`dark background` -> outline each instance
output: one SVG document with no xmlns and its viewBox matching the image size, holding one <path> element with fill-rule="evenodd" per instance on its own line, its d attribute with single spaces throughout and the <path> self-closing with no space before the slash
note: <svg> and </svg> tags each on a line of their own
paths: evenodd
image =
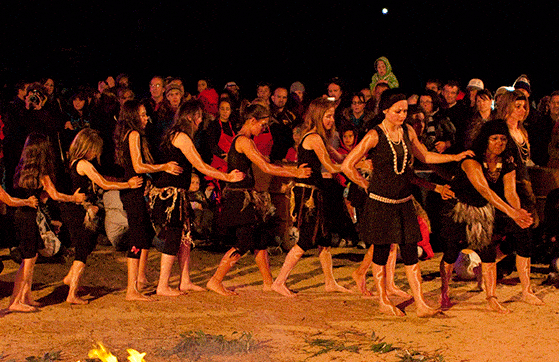
<svg viewBox="0 0 559 362">
<path fill-rule="evenodd" d="M 53 4 L 25 3 L 0 5 L 0 78 L 10 88 L 14 80 L 50 77 L 68 87 L 86 83 L 95 85 L 97 81 L 122 72 L 130 74 L 134 90 L 141 95 L 147 93 L 149 79 L 156 74 L 183 77 L 187 90 L 196 94 L 196 80 L 208 76 L 220 90 L 227 81 L 237 81 L 244 96 L 255 97 L 256 82 L 263 80 L 288 85 L 297 80 L 303 81 L 312 97 L 322 94 L 327 79 L 338 75 L 356 89 L 367 86 L 374 72 L 373 61 L 381 55 L 388 58 L 402 87 L 410 91 L 421 89 L 428 78 L 457 79 L 464 87 L 471 77 L 481 78 L 489 89 L 512 84 L 521 73 L 529 75 L 536 98 L 559 88 L 557 19 L 559 3 L 552 1 L 545 5 L 521 4 L 500 1 L 483 3 L 450 1 L 445 5 L 423 2 L 370 1 L 365 4 L 344 3 L 304 5 L 291 2 L 255 5 L 242 1 L 222 3 L 213 2 L 177 5 L 137 5 L 128 8 L 121 5 L 87 4 L 64 2 Z M 381 13 L 383 7 L 390 9 L 386 16 Z"/>
</svg>

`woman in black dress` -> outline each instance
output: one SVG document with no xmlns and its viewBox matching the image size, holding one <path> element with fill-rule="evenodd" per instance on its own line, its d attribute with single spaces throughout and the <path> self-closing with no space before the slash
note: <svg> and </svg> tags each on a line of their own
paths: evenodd
<svg viewBox="0 0 559 362">
<path fill-rule="evenodd" d="M 520 208 L 520 201 L 516 192 L 516 175 L 514 157 L 505 149 L 509 140 L 507 126 L 501 119 L 484 123 L 474 143 L 475 157 L 466 159 L 461 162 L 460 169 L 450 185 L 455 192 L 456 199 L 449 203 L 443 225 L 442 235 L 445 240 L 445 251 L 441 264 L 441 307 L 448 308 L 452 305 L 448 294 L 450 278 L 452 274 L 453 266 L 461 249 L 468 247 L 475 250 L 482 260 L 482 272 L 489 308 L 504 313 L 509 311 L 497 301 L 495 293 L 497 276 L 496 255 L 496 245 L 492 239 L 494 226 L 505 225 L 506 229 L 514 231 L 511 236 L 519 237 L 526 235 L 533 220 L 527 211 Z M 537 298 L 530 289 L 530 298 Z M 510 225 L 512 220 L 518 226 Z M 495 209 L 499 210 L 495 215 Z"/>
<path fill-rule="evenodd" d="M 424 299 L 421 287 L 421 273 L 418 263 L 417 242 L 422 238 L 413 204 L 410 184 L 412 155 L 425 163 L 440 163 L 458 161 L 473 153 L 469 151 L 456 155 L 442 154 L 430 152 L 419 141 L 412 127 L 404 124 L 408 106 L 406 96 L 397 89 L 384 91 L 379 106 L 385 117 L 383 122 L 368 132 L 361 142 L 347 156 L 342 166 L 343 172 L 354 182 L 368 192 L 364 213 L 361 217 L 364 241 L 372 250 L 372 265 L 373 275 L 378 292 L 381 312 L 392 315 L 402 316 L 404 312 L 399 309 L 388 299 L 386 287 L 386 265 L 392 243 L 399 244 L 408 281 L 417 306 L 417 314 L 421 317 L 428 317 L 440 312 L 428 306 Z M 374 171 L 368 182 L 354 167 L 367 153 L 372 158 Z"/>
<path fill-rule="evenodd" d="M 116 163 L 124 168 L 124 178 L 129 179 L 135 176 L 142 176 L 149 173 L 164 172 L 176 175 L 182 173 L 182 168 L 174 161 L 161 164 L 154 164 L 144 133 L 148 120 L 145 106 L 138 101 L 132 100 L 124 103 L 121 109 L 115 133 L 115 144 L 116 150 L 115 155 Z M 145 275 L 145 267 L 150 246 L 155 233 L 151 224 L 144 196 L 145 188 L 145 182 L 142 187 L 134 189 L 121 191 L 121 200 L 128 219 L 129 228 L 125 236 L 128 242 L 127 264 L 128 276 L 126 300 L 150 300 L 147 296 L 141 294 L 139 285 L 147 282 Z"/>
<path fill-rule="evenodd" d="M 85 199 L 85 194 L 77 191 L 72 195 L 60 193 L 56 188 L 53 181 L 55 172 L 53 163 L 54 157 L 52 146 L 47 135 L 32 133 L 27 137 L 14 178 L 14 189 L 23 197 L 27 198 L 33 196 L 44 204 L 48 198 L 62 202 L 82 203 Z M 13 290 L 8 307 L 10 311 L 25 312 L 31 312 L 36 311 L 39 304 L 32 299 L 31 292 L 33 273 L 39 250 L 43 244 L 37 223 L 37 204 L 19 207 L 15 213 L 16 236 L 23 259 L 15 277 Z"/>
<path fill-rule="evenodd" d="M 103 141 L 98 132 L 90 128 L 84 128 L 76 135 L 69 148 L 70 174 L 72 185 L 72 191 L 80 190 L 86 194 L 86 201 L 81 205 L 69 203 L 62 205 L 62 212 L 63 220 L 68 227 L 75 249 L 75 258 L 70 270 L 63 280 L 65 284 L 70 287 L 66 301 L 72 304 L 87 304 L 88 302 L 77 295 L 80 279 L 84 271 L 87 257 L 94 250 L 97 237 L 99 233 L 95 224 L 99 221 L 97 215 L 99 208 L 95 205 L 97 201 L 96 189 L 113 190 L 133 189 L 141 187 L 143 178 L 135 176 L 124 182 L 115 182 L 105 179 L 97 170 L 93 163 L 96 159 L 98 163 L 102 151 Z"/>
<path fill-rule="evenodd" d="M 309 177 L 311 170 L 304 164 L 297 166 L 278 166 L 267 162 L 265 158 L 257 149 L 253 139 L 268 127 L 269 117 L 269 110 L 262 105 L 256 104 L 247 107 L 244 113 L 244 125 L 233 140 L 227 157 L 228 169 L 237 169 L 246 175 L 242 181 L 228 183 L 223 193 L 223 210 L 219 220 L 222 224 L 232 229 L 236 237 L 236 245 L 225 254 L 212 278 L 207 282 L 207 288 L 223 295 L 232 295 L 237 293 L 224 287 L 222 283 L 224 277 L 234 264 L 249 250 L 254 251 L 255 259 L 263 278 L 264 290 L 271 290 L 272 282 L 272 276 L 270 271 L 266 246 L 263 241 L 261 228 L 264 220 L 269 214 L 271 203 L 269 194 L 258 193 L 254 190 L 255 182 L 252 168 L 253 164 L 260 168 L 263 172 L 277 176 L 303 178 Z"/>
<path fill-rule="evenodd" d="M 163 173 L 154 182 L 154 186 L 149 193 L 149 205 L 151 218 L 158 236 L 163 242 L 161 249 L 161 265 L 159 282 L 156 291 L 157 295 L 170 296 L 177 296 L 189 290 L 200 291 L 205 290 L 191 282 L 189 272 L 190 253 L 192 244 L 191 231 L 191 226 L 193 214 L 187 195 L 191 182 L 192 168 L 195 167 L 200 172 L 213 178 L 229 182 L 240 182 L 244 177 L 243 173 L 237 170 L 233 170 L 228 173 L 224 173 L 206 164 L 202 159 L 195 147 L 192 138 L 202 120 L 202 103 L 198 101 L 188 101 L 180 106 L 171 126 L 163 135 L 161 154 L 164 161 L 175 162 L 184 170 L 178 175 Z M 172 267 L 178 256 L 181 273 L 179 289 L 173 289 L 168 285 Z"/>
<path fill-rule="evenodd" d="M 331 246 L 331 234 L 325 219 L 325 181 L 323 177 L 323 168 L 330 174 L 341 172 L 341 165 L 333 163 L 330 157 L 327 145 L 335 132 L 335 125 L 334 116 L 336 103 L 325 98 L 318 98 L 311 102 L 306 115 L 302 132 L 303 136 L 298 147 L 298 164 L 307 164 L 312 168 L 311 178 L 295 180 L 291 193 L 290 212 L 293 225 L 292 231 L 298 235 L 298 241 L 291 249 L 287 255 L 281 270 L 272 287 L 273 290 L 285 296 L 292 297 L 296 295 L 287 288 L 286 282 L 289 275 L 306 250 L 310 250 L 318 245 L 319 257 L 325 280 L 325 291 L 350 292 L 349 290 L 339 285 L 336 281 L 333 274 L 332 257 L 330 250 Z"/>
</svg>

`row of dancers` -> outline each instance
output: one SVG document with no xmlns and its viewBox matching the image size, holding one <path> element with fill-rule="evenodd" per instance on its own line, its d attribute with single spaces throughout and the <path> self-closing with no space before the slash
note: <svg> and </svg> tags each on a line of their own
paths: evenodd
<svg viewBox="0 0 559 362">
<path fill-rule="evenodd" d="M 147 301 L 152 299 L 141 291 L 146 283 L 147 256 L 154 236 L 162 240 L 160 272 L 156 295 L 178 296 L 187 292 L 205 290 L 191 281 L 189 273 L 192 211 L 187 196 L 193 168 L 210 177 L 226 182 L 218 223 L 227 227 L 236 240 L 234 246 L 225 253 L 205 288 L 223 295 L 237 294 L 222 284 L 228 272 L 243 255 L 252 251 L 263 280 L 263 289 L 291 297 L 296 296 L 287 286 L 288 277 L 306 250 L 317 248 L 325 282 L 325 290 L 331 292 L 351 292 L 337 283 L 333 272 L 330 233 L 324 219 L 324 170 L 331 174 L 342 172 L 359 187 L 366 201 L 358 213 L 361 239 L 369 248 L 360 266 L 352 275 L 361 293 L 371 295 L 366 286 L 366 273 L 372 268 L 381 313 L 399 316 L 405 314 L 391 302 L 388 295 L 410 296 L 394 284 L 396 253 L 399 246 L 418 316 L 427 317 L 439 314 L 441 309 L 430 307 L 423 296 L 417 250 L 421 235 L 411 195 L 412 161 L 414 157 L 425 163 L 460 162 L 462 185 L 471 185 L 467 193 L 456 192 L 449 224 L 461 236 L 447 242 L 441 268 L 443 282 L 442 307 L 449 307 L 448 283 L 457 250 L 466 245 L 482 251 L 483 273 L 489 307 L 500 312 L 508 311 L 497 301 L 495 262 L 497 246 L 490 231 L 473 237 L 471 231 L 481 222 L 493 224 L 497 208 L 504 216 L 506 226 L 516 237 L 513 249 L 517 252 L 533 219 L 521 206 L 516 190 L 516 157 L 503 166 L 505 146 L 512 136 L 504 121 L 492 121 L 485 125 L 478 138 L 483 146 L 454 155 L 429 152 L 420 142 L 413 128 L 404 123 L 407 113 L 407 97 L 396 88 L 383 93 L 379 107 L 384 114 L 384 120 L 367 133 L 340 165 L 330 159 L 329 141 L 335 133 L 335 103 L 326 98 L 318 98 L 311 102 L 305 116 L 301 140 L 297 148 L 298 166 L 272 165 L 258 150 L 253 140 L 268 126 L 270 111 L 260 103 L 248 106 L 243 116 L 243 126 L 233 140 L 227 156 L 228 172 L 219 171 L 203 161 L 192 140 L 202 120 L 202 105 L 196 101 L 189 101 L 180 106 L 171 125 L 164 134 L 160 152 L 162 163 L 154 163 L 145 134 L 148 118 L 144 105 L 137 101 L 126 101 L 122 107 L 115 132 L 116 161 L 124 170 L 124 181 L 110 181 L 97 171 L 92 161 L 100 157 L 103 141 L 97 132 L 87 128 L 79 132 L 71 144 L 69 155 L 73 195 L 59 192 L 53 182 L 52 149 L 46 136 L 33 133 L 27 139 L 13 183 L 26 197 L 17 200 L 2 192 L 2 201 L 16 207 L 15 222 L 23 260 L 17 273 L 8 309 L 21 312 L 36 311 L 39 305 L 31 296 L 33 271 L 41 241 L 35 218 L 37 203 L 49 198 L 63 203 L 62 214 L 76 248 L 75 259 L 63 282 L 69 286 L 67 303 L 88 304 L 77 294 L 88 256 L 94 249 L 98 231 L 84 223 L 85 218 L 95 217 L 98 210 L 92 201 L 95 196 L 93 185 L 106 190 L 120 190 L 122 203 L 128 217 L 129 229 L 125 236 L 128 244 L 126 300 Z M 293 178 L 290 191 L 289 221 L 298 232 L 298 240 L 288 253 L 277 277 L 273 280 L 263 236 L 264 220 L 272 205 L 269 197 L 255 191 L 253 164 L 267 174 Z M 531 290 L 529 278 L 529 250 L 520 250 L 520 267 L 528 271 L 528 281 L 521 278 L 524 299 L 533 304 L 543 304 Z M 173 265 L 177 260 L 181 269 L 178 288 L 171 287 L 169 282 Z M 371 159 L 373 171 L 367 179 L 356 168 L 363 159 Z M 469 219 L 464 217 L 469 206 L 479 209 Z M 145 174 L 158 174 L 148 187 Z M 502 148 L 492 146 L 498 137 Z"/>
</svg>

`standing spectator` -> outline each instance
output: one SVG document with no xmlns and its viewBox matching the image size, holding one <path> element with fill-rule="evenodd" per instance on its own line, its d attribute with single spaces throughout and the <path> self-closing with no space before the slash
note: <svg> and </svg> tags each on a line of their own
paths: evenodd
<svg viewBox="0 0 559 362">
<path fill-rule="evenodd" d="M 285 157 L 289 148 L 293 146 L 293 141 L 292 136 L 293 128 L 297 125 L 298 121 L 294 113 L 289 110 L 286 106 L 288 98 L 288 92 L 286 88 L 281 87 L 277 87 L 274 92 L 271 98 L 272 102 L 271 107 L 271 119 L 270 130 L 273 141 L 270 157 L 270 162 L 280 161 Z"/>
<path fill-rule="evenodd" d="M 433 152 L 443 153 L 454 143 L 456 130 L 451 121 L 440 111 L 440 107 L 436 93 L 429 90 L 427 90 L 420 94 L 419 100 L 419 104 L 425 115 L 425 130 L 420 140 L 426 147 L 428 151 Z"/>
<path fill-rule="evenodd" d="M 547 163 L 547 167 L 555 168 L 559 168 L 559 91 L 555 91 L 550 95 L 549 106 L 549 110 L 547 116 L 549 119 L 543 122 L 545 124 L 549 123 L 552 127 L 548 135 L 545 135 L 546 139 L 550 139 L 547 142 L 548 146 L 547 149 L 548 153 L 547 156 L 548 160 Z"/>
</svg>

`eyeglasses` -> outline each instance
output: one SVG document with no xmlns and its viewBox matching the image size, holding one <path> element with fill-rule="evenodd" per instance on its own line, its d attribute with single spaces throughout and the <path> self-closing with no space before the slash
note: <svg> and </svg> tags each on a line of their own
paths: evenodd
<svg viewBox="0 0 559 362">
<path fill-rule="evenodd" d="M 150 84 L 150 86 L 149 84 L 150 88 L 160 88 L 163 86 L 160 84 Z"/>
</svg>

